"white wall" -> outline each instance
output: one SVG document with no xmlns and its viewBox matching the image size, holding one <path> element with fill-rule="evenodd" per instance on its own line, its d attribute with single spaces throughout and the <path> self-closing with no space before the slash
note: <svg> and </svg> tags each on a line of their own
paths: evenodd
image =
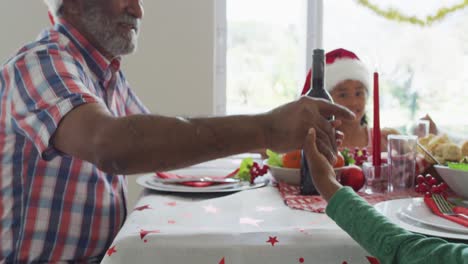
<svg viewBox="0 0 468 264">
<path fill-rule="evenodd" d="M 144 2 L 145 11 L 138 52 L 125 58 L 123 67 L 129 81 L 136 92 L 152 112 L 169 115 L 212 115 L 214 107 L 213 99 L 214 21 L 214 0 L 199 0 L 195 1 L 179 0 L 150 0 Z M 41 30 L 49 25 L 46 9 L 41 0 L 1 0 L 0 5 L 0 31 L 2 35 L 0 43 L 0 59 L 2 63 L 23 44 L 33 40 Z M 131 207 L 141 189 L 134 184 L 134 177 L 129 177 L 129 198 Z"/>
</svg>

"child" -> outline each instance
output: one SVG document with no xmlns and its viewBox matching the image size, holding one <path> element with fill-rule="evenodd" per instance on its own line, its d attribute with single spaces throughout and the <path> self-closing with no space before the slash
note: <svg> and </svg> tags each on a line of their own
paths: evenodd
<svg viewBox="0 0 468 264">
<path fill-rule="evenodd" d="M 380 263 L 422 263 L 426 264 L 435 263 L 455 263 L 468 264 L 468 246 L 464 244 L 450 243 L 442 239 L 423 236 L 419 234 L 414 234 L 393 224 L 355 193 L 351 188 L 342 186 L 337 180 L 332 166 L 321 153 L 317 150 L 315 129 L 310 129 L 304 144 L 304 148 L 314 184 L 317 190 L 328 203 L 326 210 L 327 215 L 332 219 L 359 244 L 368 252 L 379 259 Z"/>
<path fill-rule="evenodd" d="M 335 103 L 339 104 L 348 108 L 356 115 L 356 119 L 351 121 L 343 121 L 341 126 L 337 128 L 345 134 L 342 146 L 351 149 L 355 147 L 363 148 L 367 148 L 369 153 L 371 153 L 372 143 L 372 129 L 368 127 L 368 123 L 366 113 L 366 105 L 369 93 L 370 82 L 369 79 L 369 72 L 366 66 L 361 62 L 356 54 L 350 51 L 341 48 L 326 53 L 325 74 L 325 89 L 329 92 Z M 382 151 L 386 151 L 387 145 L 387 136 L 390 134 L 399 134 L 397 130 L 389 128 L 383 128 L 381 131 L 381 147 Z M 305 95 L 310 88 L 311 71 L 309 71 L 306 81 L 301 94 Z"/>
</svg>

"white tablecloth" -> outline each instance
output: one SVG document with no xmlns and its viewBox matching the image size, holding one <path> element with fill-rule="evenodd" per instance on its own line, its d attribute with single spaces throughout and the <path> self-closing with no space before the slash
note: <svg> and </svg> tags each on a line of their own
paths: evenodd
<svg viewBox="0 0 468 264">
<path fill-rule="evenodd" d="M 166 193 L 150 191 L 146 191 L 129 216 L 101 263 L 153 263 L 176 264 L 191 263 L 214 264 L 255 263 L 334 263 L 339 264 L 370 263 L 367 258 L 368 254 L 330 219 L 326 215 L 291 209 L 285 205 L 276 187 L 270 185 L 263 188 L 222 195 L 205 194 L 203 195 Z"/>
</svg>

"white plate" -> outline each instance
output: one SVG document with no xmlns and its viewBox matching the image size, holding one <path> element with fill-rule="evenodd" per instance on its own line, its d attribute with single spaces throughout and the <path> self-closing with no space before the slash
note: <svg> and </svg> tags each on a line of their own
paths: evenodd
<svg viewBox="0 0 468 264">
<path fill-rule="evenodd" d="M 468 234 L 468 228 L 438 216 L 432 213 L 430 209 L 426 206 L 422 198 L 415 198 L 411 200 L 411 203 L 406 207 L 401 209 L 400 214 L 416 222 L 455 232 L 460 233 L 464 233 Z"/>
<path fill-rule="evenodd" d="M 409 231 L 422 234 L 433 236 L 453 239 L 468 240 L 468 234 L 464 234 L 451 231 L 420 223 L 408 218 L 403 215 L 399 213 L 401 209 L 405 208 L 413 202 L 413 200 L 418 198 L 408 198 L 404 199 L 393 200 L 381 202 L 375 205 L 376 210 L 386 216 L 390 221 L 399 226 Z"/>
<path fill-rule="evenodd" d="M 212 168 L 196 168 L 193 167 L 189 168 L 181 169 L 169 171 L 166 173 L 176 174 L 182 176 L 202 177 L 206 176 L 207 177 L 219 177 L 226 176 L 233 172 L 234 172 L 235 168 L 230 169 Z"/>
<path fill-rule="evenodd" d="M 239 187 L 242 186 L 242 182 L 229 183 L 221 184 L 214 184 L 206 186 L 200 187 L 196 187 L 187 185 L 170 183 L 164 183 L 155 181 L 153 178 L 149 178 L 151 179 L 146 180 L 146 184 L 159 189 L 175 189 L 183 191 L 189 191 L 193 189 L 214 190 L 219 190 L 229 188 Z"/>
<path fill-rule="evenodd" d="M 261 182 L 251 185 L 247 182 L 235 183 L 228 187 L 219 185 L 215 185 L 206 187 L 194 187 L 179 185 L 168 184 L 158 183 L 153 180 L 154 174 L 147 174 L 137 178 L 136 182 L 140 185 L 146 188 L 159 191 L 172 192 L 198 193 L 209 193 L 230 192 L 234 192 L 251 189 L 262 187 L 266 186 L 268 182 L 266 181 Z M 217 174 L 218 176 L 224 174 Z M 202 174 L 206 176 L 208 174 Z M 193 174 L 189 174 L 193 176 Z"/>
</svg>

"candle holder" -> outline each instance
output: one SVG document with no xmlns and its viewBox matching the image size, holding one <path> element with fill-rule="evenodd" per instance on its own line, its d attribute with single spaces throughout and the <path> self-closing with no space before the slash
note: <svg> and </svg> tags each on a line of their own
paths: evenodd
<svg viewBox="0 0 468 264">
<path fill-rule="evenodd" d="M 374 165 L 370 162 L 365 162 L 362 167 L 366 182 L 364 192 L 369 194 L 382 193 L 386 193 L 388 188 L 389 168 L 387 163 L 382 163 L 379 165 Z"/>
</svg>

